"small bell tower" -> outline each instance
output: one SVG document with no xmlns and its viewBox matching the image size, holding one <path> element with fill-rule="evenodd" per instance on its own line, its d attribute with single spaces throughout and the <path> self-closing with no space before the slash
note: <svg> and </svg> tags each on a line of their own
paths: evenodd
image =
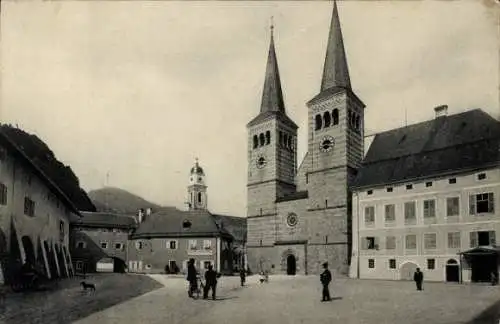
<svg viewBox="0 0 500 324">
<path fill-rule="evenodd" d="M 206 191 L 207 187 L 205 183 L 205 174 L 201 166 L 199 165 L 198 158 L 195 159 L 195 165 L 191 168 L 190 173 L 188 189 L 187 210 L 198 210 L 207 208 L 207 193 Z"/>
</svg>

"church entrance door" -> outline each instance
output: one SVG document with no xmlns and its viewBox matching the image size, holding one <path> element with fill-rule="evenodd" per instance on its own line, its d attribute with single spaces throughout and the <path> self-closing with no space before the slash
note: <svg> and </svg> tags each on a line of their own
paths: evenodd
<svg viewBox="0 0 500 324">
<path fill-rule="evenodd" d="M 291 254 L 287 256 L 287 275 L 295 275 L 296 273 L 296 259 L 294 255 Z"/>
</svg>

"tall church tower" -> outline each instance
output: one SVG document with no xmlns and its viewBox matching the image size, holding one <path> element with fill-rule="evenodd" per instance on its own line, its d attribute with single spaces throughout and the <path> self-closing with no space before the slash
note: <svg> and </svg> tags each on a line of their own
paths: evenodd
<svg viewBox="0 0 500 324">
<path fill-rule="evenodd" d="M 276 214 L 275 202 L 277 198 L 295 191 L 294 179 L 296 170 L 296 159 L 297 125 L 286 115 L 274 42 L 274 26 L 271 26 L 271 34 L 260 112 L 254 119 L 247 124 L 248 136 L 248 199 L 247 216 L 271 216 Z"/>
<path fill-rule="evenodd" d="M 192 210 L 207 209 L 207 187 L 205 183 L 205 174 L 202 168 L 199 164 L 198 159 L 196 159 L 195 164 L 190 171 L 190 175 L 188 189 L 188 210 Z"/>
<path fill-rule="evenodd" d="M 321 240 L 327 244 L 334 244 L 336 250 L 329 252 L 330 257 L 324 256 L 334 263 L 333 267 L 345 270 L 350 258 L 351 198 L 349 187 L 356 174 L 363 157 L 363 148 L 364 104 L 354 93 L 351 87 L 350 78 L 336 1 L 334 2 L 320 91 L 314 98 L 307 103 L 309 120 L 308 151 L 311 156 L 311 164 L 306 176 L 309 195 L 308 204 L 308 209 L 312 212 L 311 219 L 318 219 L 310 229 L 311 241 Z"/>
</svg>

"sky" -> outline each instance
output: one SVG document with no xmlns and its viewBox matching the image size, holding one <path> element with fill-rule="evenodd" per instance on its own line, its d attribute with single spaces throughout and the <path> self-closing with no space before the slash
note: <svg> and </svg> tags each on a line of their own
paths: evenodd
<svg viewBox="0 0 500 324">
<path fill-rule="evenodd" d="M 85 190 L 97 189 L 106 185 L 125 189 L 155 203 L 182 208 L 186 199 L 189 171 L 197 156 L 207 175 L 209 210 L 238 217 L 246 215 L 247 147 L 246 124 L 259 112 L 270 35 L 269 26 L 272 15 L 275 26 L 275 42 L 287 114 L 299 125 L 298 158 L 300 164 L 307 145 L 307 109 L 305 103 L 319 92 L 327 39 L 333 4 L 326 1 L 260 2 L 88 1 L 1 1 L 1 93 L 0 120 L 36 134 L 49 145 L 58 159 L 72 168 Z M 447 104 L 449 115 L 478 107 L 499 119 L 499 98 L 498 13 L 491 0 L 428 1 L 339 1 L 338 7 L 353 90 L 365 104 L 365 133 L 379 132 L 434 118 L 434 106 Z"/>
</svg>

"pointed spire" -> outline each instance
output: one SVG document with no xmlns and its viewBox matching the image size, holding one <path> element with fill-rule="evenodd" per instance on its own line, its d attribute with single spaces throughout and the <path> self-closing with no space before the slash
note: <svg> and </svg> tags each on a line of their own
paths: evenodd
<svg viewBox="0 0 500 324">
<path fill-rule="evenodd" d="M 271 32 L 271 37 L 266 70 L 265 79 L 262 98 L 261 109 L 261 113 L 269 111 L 278 111 L 285 112 L 285 110 L 282 92 L 278 66 L 275 49 L 274 40 L 274 24 L 271 17 L 271 24 L 270 28 Z"/>
<path fill-rule="evenodd" d="M 350 79 L 349 75 L 348 68 L 341 29 L 338 13 L 336 1 L 334 0 L 333 13 L 330 28 L 326 55 L 325 60 L 321 89 L 323 91 L 332 87 L 342 87 L 351 89 Z"/>
</svg>

